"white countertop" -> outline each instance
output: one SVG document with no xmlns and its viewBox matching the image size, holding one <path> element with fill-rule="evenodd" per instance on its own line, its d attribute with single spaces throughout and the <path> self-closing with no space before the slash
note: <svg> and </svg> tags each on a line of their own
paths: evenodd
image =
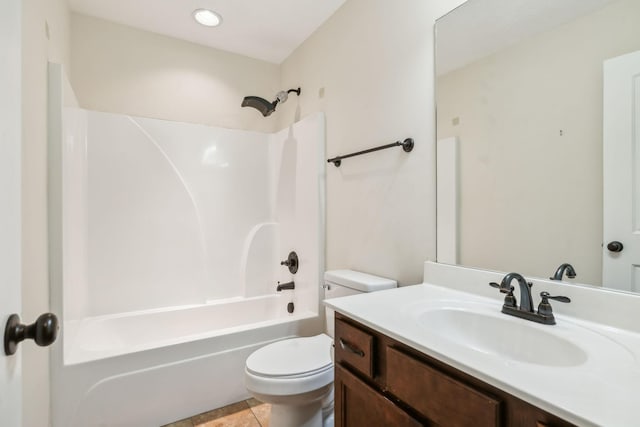
<svg viewBox="0 0 640 427">
<path fill-rule="evenodd" d="M 326 300 L 326 305 L 355 320 L 422 352 L 579 426 L 629 426 L 640 425 L 640 334 L 633 332 L 556 313 L 557 325 L 543 325 L 500 313 L 502 301 L 426 283 L 379 292 Z M 471 305 L 493 313 L 493 307 L 497 316 L 505 316 L 504 328 L 525 326 L 551 333 L 574 343 L 586 351 L 587 359 L 575 366 L 549 366 L 519 361 L 469 345 L 461 345 L 449 339 L 440 331 L 418 320 L 419 314 L 427 308 L 466 306 Z M 517 325 L 511 322 L 526 322 L 526 325 Z M 552 302 L 555 307 L 561 304 Z"/>
</svg>

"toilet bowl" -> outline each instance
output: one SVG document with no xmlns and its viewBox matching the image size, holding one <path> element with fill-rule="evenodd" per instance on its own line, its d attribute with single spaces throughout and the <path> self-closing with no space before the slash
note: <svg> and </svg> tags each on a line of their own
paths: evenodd
<svg viewBox="0 0 640 427">
<path fill-rule="evenodd" d="M 326 399 L 332 392 L 334 368 L 330 355 L 332 340 L 329 336 L 323 334 L 316 336 L 283 340 L 266 346 L 252 353 L 246 361 L 245 384 L 255 398 L 272 405 L 271 426 L 322 426 L 322 409 Z"/>
<path fill-rule="evenodd" d="M 271 404 L 270 427 L 333 427 L 333 391 L 334 369 L 332 353 L 334 323 L 333 310 L 326 309 L 326 334 L 288 339 L 270 344 L 257 350 L 247 358 L 245 370 L 245 384 L 248 391 L 258 400 Z M 325 298 L 332 298 L 393 288 L 397 286 L 396 281 L 350 270 L 334 270 L 325 272 Z"/>
</svg>

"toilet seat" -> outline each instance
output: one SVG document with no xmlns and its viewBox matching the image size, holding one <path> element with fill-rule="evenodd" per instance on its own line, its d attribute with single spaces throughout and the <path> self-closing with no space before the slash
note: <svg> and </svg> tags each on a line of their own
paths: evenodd
<svg viewBox="0 0 640 427">
<path fill-rule="evenodd" d="M 332 339 L 327 335 L 321 334 L 316 336 L 288 339 L 273 343 L 261 348 L 250 355 L 246 362 L 245 377 L 247 388 L 257 393 L 263 394 L 280 395 L 301 394 L 320 389 L 333 383 L 334 369 L 330 354 Z"/>
<path fill-rule="evenodd" d="M 292 378 L 308 376 L 322 372 L 332 365 L 330 354 L 332 339 L 324 333 L 316 336 L 287 339 L 267 345 L 251 354 L 246 362 L 247 371 L 255 375 L 274 378 Z"/>
</svg>

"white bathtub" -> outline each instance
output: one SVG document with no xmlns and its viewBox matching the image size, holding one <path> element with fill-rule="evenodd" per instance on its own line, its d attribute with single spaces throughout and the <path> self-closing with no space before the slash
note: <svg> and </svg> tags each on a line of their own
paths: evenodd
<svg viewBox="0 0 640 427">
<path fill-rule="evenodd" d="M 298 310 L 291 314 L 287 311 L 288 299 L 280 294 L 267 296 L 250 298 L 236 298 L 212 302 L 208 304 L 151 310 L 88 318 L 80 320 L 64 321 L 64 365 L 70 365 L 192 341 L 227 335 L 253 328 L 266 326 L 316 316 L 311 312 Z"/>
<path fill-rule="evenodd" d="M 243 381 L 244 362 L 251 352 L 270 342 L 293 336 L 315 333 L 320 326 L 317 311 L 295 310 L 292 315 L 287 312 L 288 295 L 283 294 L 270 296 L 222 301 L 201 305 L 97 317 L 63 323 L 62 352 L 53 352 L 53 363 L 58 365 L 52 372 L 56 386 L 52 394 L 54 427 L 127 426 L 158 426 L 248 398 Z"/>
</svg>

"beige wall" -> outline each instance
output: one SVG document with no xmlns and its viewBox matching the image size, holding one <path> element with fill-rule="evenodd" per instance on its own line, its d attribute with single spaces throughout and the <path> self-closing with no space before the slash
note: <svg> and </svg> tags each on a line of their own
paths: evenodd
<svg viewBox="0 0 640 427">
<path fill-rule="evenodd" d="M 600 11 L 518 44 L 439 78 L 438 83 L 438 138 L 458 136 L 460 140 L 460 264 L 547 277 L 563 262 L 571 262 L 576 268 L 579 282 L 598 284 L 602 282 L 602 60 L 640 49 L 640 28 L 635 17 L 640 16 L 640 3 L 636 0 L 621 0 Z M 452 124 L 455 118 L 459 118 L 459 125 Z"/>
<path fill-rule="evenodd" d="M 256 109 L 239 107 L 245 95 L 256 95 L 271 99 L 279 89 L 279 66 L 274 64 L 222 51 L 74 13 L 72 17 L 72 84 L 81 106 L 88 109 L 231 128 L 264 131 L 275 131 L 276 117 L 263 118 Z"/>
<path fill-rule="evenodd" d="M 458 0 L 405 0 L 398 2 L 379 0 L 350 0 L 282 64 L 282 85 L 287 88 L 301 86 L 304 91 L 300 99 L 287 102 L 278 111 L 281 126 L 289 125 L 297 115 L 304 116 L 316 111 L 324 111 L 327 118 L 327 158 L 411 137 L 415 139 L 415 149 L 409 154 L 395 148 L 346 160 L 339 169 L 327 164 L 327 268 L 351 268 L 397 279 L 403 284 L 421 283 L 423 262 L 428 259 L 435 260 L 435 133 L 433 91 L 433 26 L 435 19 L 462 2 Z"/>
<path fill-rule="evenodd" d="M 65 0 L 23 0 L 23 50 L 22 54 L 23 102 L 22 115 L 23 119 L 22 200 L 22 320 L 31 323 L 41 314 L 49 311 L 47 231 L 47 62 L 52 61 L 61 63 L 68 67 L 70 60 L 69 37 L 69 13 Z M 49 350 L 37 347 L 30 342 L 22 345 L 20 350 L 23 360 L 23 427 L 41 427 L 49 425 Z"/>
</svg>

